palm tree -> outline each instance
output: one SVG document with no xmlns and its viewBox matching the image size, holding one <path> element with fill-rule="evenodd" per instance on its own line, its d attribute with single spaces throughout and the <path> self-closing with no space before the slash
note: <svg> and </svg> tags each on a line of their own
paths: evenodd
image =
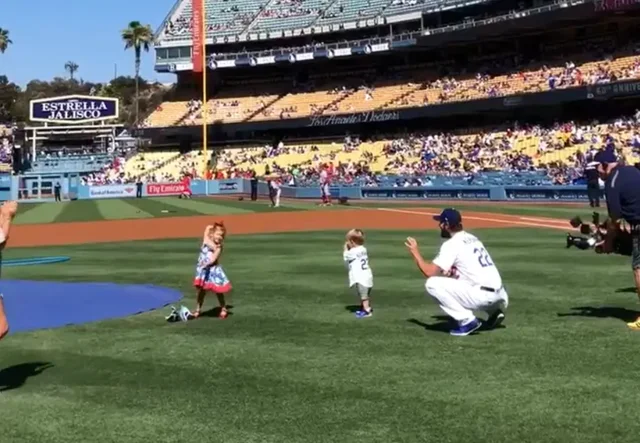
<svg viewBox="0 0 640 443">
<path fill-rule="evenodd" d="M 142 51 L 148 52 L 153 42 L 153 32 L 150 25 L 143 25 L 137 21 L 132 21 L 125 30 L 122 31 L 122 38 L 125 43 L 125 50 L 133 48 L 135 55 L 135 73 L 136 85 L 135 100 L 136 104 L 135 109 L 135 120 L 137 125 L 139 121 L 139 77 Z"/>
<path fill-rule="evenodd" d="M 68 61 L 65 65 L 65 70 L 69 72 L 70 78 L 72 80 L 74 79 L 74 75 L 79 69 L 79 65 L 72 61 Z"/>
<path fill-rule="evenodd" d="M 0 53 L 4 53 L 8 47 L 9 45 L 13 43 L 9 38 L 9 31 L 2 28 L 0 28 Z"/>
</svg>

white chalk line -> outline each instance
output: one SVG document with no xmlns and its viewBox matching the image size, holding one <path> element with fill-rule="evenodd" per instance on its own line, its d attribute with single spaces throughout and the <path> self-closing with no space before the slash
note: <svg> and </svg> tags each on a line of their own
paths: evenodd
<svg viewBox="0 0 640 443">
<path fill-rule="evenodd" d="M 565 232 L 573 230 L 571 226 L 563 227 L 547 223 L 539 223 L 523 221 L 510 220 L 489 218 L 485 217 L 469 216 L 464 216 L 462 219 L 499 223 L 507 225 L 517 225 L 530 227 L 556 229 L 565 231 Z M 376 208 L 381 211 L 427 216 L 433 216 L 438 215 L 441 213 L 423 212 L 386 208 Z"/>
<path fill-rule="evenodd" d="M 538 218 L 532 217 L 518 217 L 519 221 L 520 220 L 531 222 L 546 223 L 554 225 L 569 225 L 568 220 L 566 221 L 555 219 Z"/>
</svg>

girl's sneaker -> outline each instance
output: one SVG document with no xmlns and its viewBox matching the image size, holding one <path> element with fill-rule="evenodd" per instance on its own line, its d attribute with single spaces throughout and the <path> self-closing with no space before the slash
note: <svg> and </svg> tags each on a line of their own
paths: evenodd
<svg viewBox="0 0 640 443">
<path fill-rule="evenodd" d="M 362 310 L 360 310 L 355 313 L 356 318 L 364 318 L 371 317 L 373 314 L 373 310 L 368 311 Z"/>
</svg>

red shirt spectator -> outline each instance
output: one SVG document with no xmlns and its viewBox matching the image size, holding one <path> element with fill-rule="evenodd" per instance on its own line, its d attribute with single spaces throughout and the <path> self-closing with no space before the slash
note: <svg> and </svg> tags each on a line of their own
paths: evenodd
<svg viewBox="0 0 640 443">
<path fill-rule="evenodd" d="M 182 180 L 182 185 L 183 185 L 185 190 L 184 192 L 189 195 L 191 195 L 191 191 L 190 186 L 191 180 L 189 176 L 187 175 L 185 175 Z"/>
</svg>

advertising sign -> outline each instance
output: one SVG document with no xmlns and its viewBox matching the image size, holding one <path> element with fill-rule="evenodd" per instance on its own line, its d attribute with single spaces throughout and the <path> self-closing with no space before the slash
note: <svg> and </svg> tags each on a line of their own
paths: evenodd
<svg viewBox="0 0 640 443">
<path fill-rule="evenodd" d="M 218 188 L 221 193 L 226 193 L 226 192 L 230 193 L 239 191 L 239 183 L 236 181 L 220 181 L 218 184 Z"/>
<path fill-rule="evenodd" d="M 104 186 L 90 186 L 88 189 L 89 194 L 89 198 L 110 198 L 133 197 L 136 195 L 136 187 L 133 185 L 108 185 Z"/>
<path fill-rule="evenodd" d="M 146 185 L 147 189 L 147 195 L 161 196 L 162 195 L 179 195 L 183 193 L 187 190 L 187 186 L 181 183 L 151 183 Z"/>
<path fill-rule="evenodd" d="M 7 174 L 0 174 L 0 188 L 10 188 L 11 186 L 11 175 Z"/>
<path fill-rule="evenodd" d="M 597 12 L 618 11 L 640 4 L 640 0 L 594 0 L 595 9 Z"/>
<path fill-rule="evenodd" d="M 322 127 L 338 125 L 342 125 L 366 123 L 370 123 L 401 120 L 401 116 L 399 111 L 369 111 L 371 112 L 344 114 L 339 114 L 327 116 L 315 116 L 311 117 L 307 126 L 312 127 Z"/>
<path fill-rule="evenodd" d="M 67 96 L 36 100 L 30 101 L 30 119 L 34 122 L 40 122 L 62 124 L 81 124 L 109 120 L 113 120 L 119 118 L 119 99 L 88 96 L 72 95 L 74 96 Z"/>
<path fill-rule="evenodd" d="M 204 0 L 192 0 L 192 33 L 193 37 L 192 56 L 193 72 L 198 73 L 203 72 L 203 41 L 205 37 L 203 34 L 204 8 Z"/>
</svg>

